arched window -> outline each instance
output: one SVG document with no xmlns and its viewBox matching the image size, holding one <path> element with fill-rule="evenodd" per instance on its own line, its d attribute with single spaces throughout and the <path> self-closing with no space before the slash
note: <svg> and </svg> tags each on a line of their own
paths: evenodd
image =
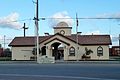
<svg viewBox="0 0 120 80">
<path fill-rule="evenodd" d="M 41 49 L 41 51 L 42 55 L 46 55 L 46 46 L 43 46 Z"/>
<path fill-rule="evenodd" d="M 97 55 L 99 56 L 103 56 L 103 49 L 100 45 L 97 49 Z"/>
<path fill-rule="evenodd" d="M 72 46 L 69 50 L 69 56 L 75 56 L 75 48 L 73 47 Z"/>
</svg>

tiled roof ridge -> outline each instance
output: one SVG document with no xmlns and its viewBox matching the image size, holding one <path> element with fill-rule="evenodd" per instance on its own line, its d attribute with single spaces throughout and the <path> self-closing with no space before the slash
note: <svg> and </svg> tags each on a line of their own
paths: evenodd
<svg viewBox="0 0 120 80">
<path fill-rule="evenodd" d="M 79 42 L 78 43 L 82 45 L 84 45 L 91 44 L 89 45 L 94 44 L 111 44 L 111 42 L 110 35 L 78 35 L 78 40 Z M 15 37 L 9 45 L 9 46 L 16 45 L 26 45 L 24 44 L 28 45 L 32 45 L 34 42 L 34 38 L 37 36 L 25 36 L 27 37 L 22 36 L 18 36 L 16 37 Z M 75 43 L 76 43 L 77 39 L 76 41 L 76 34 L 72 34 L 71 36 L 69 35 L 70 36 L 65 36 L 59 33 L 55 33 L 57 34 L 46 36 L 39 36 L 40 42 L 38 43 L 41 43 L 57 35 L 58 35 L 71 41 Z M 30 41 L 32 42 L 29 42 Z"/>
</svg>

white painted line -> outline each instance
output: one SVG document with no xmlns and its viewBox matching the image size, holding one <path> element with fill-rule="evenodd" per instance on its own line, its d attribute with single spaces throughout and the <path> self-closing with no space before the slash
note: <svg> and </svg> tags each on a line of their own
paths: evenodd
<svg viewBox="0 0 120 80">
<path fill-rule="evenodd" d="M 72 79 L 82 79 L 95 80 L 119 80 L 117 79 L 112 79 L 98 78 L 86 77 L 82 77 L 68 76 L 59 76 L 45 75 L 28 75 L 24 74 L 26 75 L 22 74 L 0 74 L 0 76 L 10 76 L 23 77 L 39 77 L 52 78 L 59 78 L 66 79 L 64 78 L 69 79 L 69 78 Z"/>
</svg>

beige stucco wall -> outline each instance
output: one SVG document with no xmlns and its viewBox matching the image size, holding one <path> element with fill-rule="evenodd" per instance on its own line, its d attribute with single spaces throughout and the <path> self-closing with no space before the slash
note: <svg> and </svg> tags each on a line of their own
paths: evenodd
<svg viewBox="0 0 120 80">
<path fill-rule="evenodd" d="M 109 59 L 109 46 L 107 45 L 101 45 L 95 46 L 96 45 L 90 46 L 79 46 L 81 45 L 78 46 L 79 48 L 76 47 L 76 44 L 71 44 L 74 48 L 75 46 L 76 53 L 75 51 L 75 56 L 68 56 L 68 60 L 81 60 L 82 58 L 82 56 L 85 52 L 85 47 L 87 47 L 87 48 L 92 50 L 94 52 L 90 54 L 91 58 L 91 59 L 96 60 L 105 60 Z M 103 48 L 103 56 L 99 56 L 101 57 L 97 56 L 97 48 L 100 46 Z M 69 46 L 69 48 L 70 48 L 70 47 Z M 68 52 L 68 54 L 69 54 L 69 53 Z"/>
<path fill-rule="evenodd" d="M 97 60 L 101 59 L 99 60 L 105 59 L 109 59 L 109 46 L 108 45 L 96 45 L 98 46 L 95 45 L 91 46 L 83 46 L 80 48 L 80 52 L 81 54 L 85 53 L 85 47 L 87 47 L 87 48 L 92 50 L 94 52 L 90 54 L 92 60 L 93 59 L 99 59 Z M 97 56 L 97 48 L 100 46 L 103 48 L 103 56 L 99 56 L 101 57 Z"/>
<path fill-rule="evenodd" d="M 71 47 L 75 47 L 76 50 L 76 44 L 73 42 L 69 40 L 58 35 L 55 36 L 46 41 L 41 44 L 40 45 L 40 49 L 42 46 L 46 46 L 44 44 L 47 42 L 48 42 L 52 40 L 54 41 L 51 42 L 46 45 L 47 48 L 46 53 L 48 56 L 52 56 L 52 52 L 51 45 L 56 42 L 61 43 L 63 46 L 64 44 L 64 60 L 73 60 L 74 59 L 75 61 L 76 57 L 77 56 L 72 56 L 72 57 L 67 55 L 69 55 L 69 48 Z M 53 40 L 54 39 L 56 38 L 59 39 L 68 43 L 70 43 L 70 46 L 68 46 L 68 45 L 64 43 L 59 41 L 60 40 Z"/>
<path fill-rule="evenodd" d="M 108 45 L 99 45 L 95 46 L 97 45 L 86 46 L 78 45 L 75 43 L 69 40 L 58 35 L 57 35 L 53 37 L 41 44 L 40 43 L 40 47 L 45 46 L 44 43 L 51 41 L 51 40 L 56 38 L 66 42 L 71 44 L 69 46 L 64 43 L 61 42 L 57 40 L 54 40 L 46 45 L 47 49 L 46 48 L 46 53 L 48 56 L 52 56 L 52 52 L 51 45 L 56 42 L 61 43 L 63 46 L 64 44 L 64 60 L 81 60 L 82 58 L 81 59 L 82 56 L 85 52 L 85 47 L 87 47 L 87 48 L 92 50 L 93 52 L 91 55 L 90 53 L 91 59 L 101 59 L 99 60 L 104 59 L 109 59 L 109 46 Z M 103 48 L 103 56 L 99 56 L 101 57 L 97 56 L 97 48 L 100 46 Z M 75 56 L 69 56 L 69 51 L 70 47 L 74 47 L 75 49 Z"/>
<path fill-rule="evenodd" d="M 104 59 L 109 59 L 109 46 L 107 45 L 101 45 L 95 46 L 96 45 L 90 46 L 83 46 L 79 45 L 77 49 L 76 45 L 77 46 L 76 44 L 70 44 L 72 45 L 67 48 L 74 47 L 75 49 L 75 56 L 68 56 L 68 60 L 81 60 L 82 58 L 82 56 L 85 52 L 85 47 L 87 47 L 87 48 L 92 50 L 94 52 L 90 54 L 91 58 L 91 59 L 98 60 L 104 60 L 102 59 L 106 60 Z M 103 56 L 99 56 L 101 57 L 97 56 L 97 48 L 100 46 L 103 48 Z M 68 55 L 69 53 L 69 48 L 68 50 Z"/>
<path fill-rule="evenodd" d="M 68 54 L 67 49 L 67 45 L 63 43 L 59 42 L 61 41 L 55 40 L 45 46 L 49 47 L 46 49 L 46 53 L 47 55 L 52 57 L 52 49 L 51 45 L 56 42 L 61 43 L 63 45 L 64 49 L 64 61 L 66 59 Z"/>
<path fill-rule="evenodd" d="M 54 29 L 54 34 L 59 33 L 60 33 L 61 30 L 64 30 L 65 32 L 64 36 L 65 35 L 71 35 L 71 29 Z"/>
<path fill-rule="evenodd" d="M 52 49 L 51 45 L 55 43 L 56 42 L 61 43 L 63 45 L 64 53 L 64 60 L 81 60 L 82 55 L 85 53 L 85 47 L 87 47 L 87 48 L 92 50 L 93 52 L 91 55 L 90 53 L 91 59 L 101 59 L 99 60 L 104 59 L 109 59 L 109 47 L 108 45 L 94 45 L 88 46 L 78 45 L 70 40 L 67 39 L 59 35 L 55 35 L 55 36 L 51 38 L 48 40 L 47 40 L 40 44 L 40 48 L 43 48 L 41 47 L 46 46 L 46 55 L 52 57 Z M 34 47 L 14 47 L 10 48 L 12 49 L 12 60 L 30 60 L 30 57 L 33 56 L 32 51 Z M 103 56 L 97 56 L 97 48 L 100 46 L 103 48 Z M 69 51 L 70 47 L 74 47 L 75 49 L 75 56 L 69 56 Z M 65 42 L 70 44 L 71 45 L 68 45 L 64 43 Z M 63 41 L 65 41 L 63 42 L 56 39 L 59 39 Z M 46 45 L 44 44 L 47 43 Z"/>
<path fill-rule="evenodd" d="M 109 46 L 104 45 L 103 47 L 103 45 L 101 46 L 103 49 L 103 56 L 97 56 L 97 48 L 100 46 L 80 46 L 79 44 L 79 48 L 78 50 L 75 43 L 74 43 L 69 46 L 65 44 L 60 42 L 60 41 L 55 40 L 50 43 L 45 46 L 47 46 L 46 50 L 46 54 L 47 56 L 51 56 L 52 58 L 52 52 L 51 45 L 56 42 L 61 43 L 63 46 L 64 44 L 64 60 L 81 60 L 81 56 L 85 53 L 85 47 L 87 47 L 87 48 L 92 50 L 93 52 L 91 55 L 90 53 L 91 59 L 100 60 L 105 59 L 109 59 Z M 12 60 L 30 60 L 30 57 L 33 56 L 32 51 L 33 47 L 12 47 Z M 75 56 L 69 56 L 69 48 L 71 47 L 75 47 L 75 53 L 76 51 Z"/>
<path fill-rule="evenodd" d="M 12 50 L 12 60 L 30 60 L 30 57 L 34 55 L 32 53 L 33 47 L 13 47 L 11 48 Z"/>
</svg>

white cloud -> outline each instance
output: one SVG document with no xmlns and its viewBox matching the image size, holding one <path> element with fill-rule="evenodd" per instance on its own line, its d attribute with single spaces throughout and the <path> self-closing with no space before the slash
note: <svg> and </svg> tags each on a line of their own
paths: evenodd
<svg viewBox="0 0 120 80">
<path fill-rule="evenodd" d="M 115 36 L 112 36 L 111 34 L 111 38 L 113 42 L 115 42 L 119 41 L 119 37 Z"/>
<path fill-rule="evenodd" d="M 119 36 L 111 35 L 110 35 L 112 42 L 112 46 L 119 46 Z"/>
<path fill-rule="evenodd" d="M 100 14 L 96 16 L 96 17 L 100 18 L 98 17 L 102 18 L 106 18 L 110 16 L 109 14 L 105 13 L 101 14 Z"/>
<path fill-rule="evenodd" d="M 85 35 L 100 35 L 101 34 L 99 30 L 94 31 L 85 33 Z"/>
<path fill-rule="evenodd" d="M 51 27 L 55 27 L 57 23 L 61 22 L 65 21 L 64 22 L 68 23 L 69 26 L 72 26 L 73 24 L 73 19 L 69 16 L 67 11 L 62 11 L 64 12 L 58 12 L 56 13 L 52 16 L 50 17 L 52 18 L 49 22 L 49 23 Z M 58 18 L 59 18 L 59 19 L 58 20 Z M 60 20 L 60 18 L 61 18 L 61 19 Z M 66 19 L 65 20 L 65 18 L 66 18 Z M 69 18 L 69 19 L 68 20 L 68 18 Z M 70 18 L 71 18 L 71 19 L 70 20 Z"/>
<path fill-rule="evenodd" d="M 96 17 L 105 18 L 120 18 L 120 12 L 116 13 L 106 13 L 97 15 Z"/>
<path fill-rule="evenodd" d="M 19 16 L 19 14 L 17 13 L 11 13 L 11 14 L 5 17 L 1 17 L 0 20 L 0 27 L 5 28 L 5 27 L 8 28 L 19 29 L 23 26 L 18 22 L 17 23 Z"/>
</svg>

